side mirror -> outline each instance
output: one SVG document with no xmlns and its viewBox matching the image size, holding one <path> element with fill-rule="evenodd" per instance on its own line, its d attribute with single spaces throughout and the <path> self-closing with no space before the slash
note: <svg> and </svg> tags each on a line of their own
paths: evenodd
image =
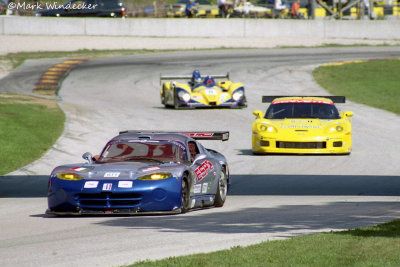
<svg viewBox="0 0 400 267">
<path fill-rule="evenodd" d="M 345 111 L 343 114 L 344 117 L 352 117 L 353 116 L 353 112 L 351 111 Z"/>
<path fill-rule="evenodd" d="M 206 155 L 204 154 L 197 154 L 195 157 L 194 162 L 193 160 L 193 164 L 194 164 L 198 161 L 206 158 Z"/>
<path fill-rule="evenodd" d="M 93 162 L 93 155 L 89 152 L 87 152 L 83 154 L 82 157 L 83 159 L 87 160 L 89 164 L 92 164 Z"/>
<path fill-rule="evenodd" d="M 262 111 L 256 110 L 257 111 L 253 111 L 253 116 L 254 114 L 257 118 L 262 119 L 263 113 Z"/>
</svg>

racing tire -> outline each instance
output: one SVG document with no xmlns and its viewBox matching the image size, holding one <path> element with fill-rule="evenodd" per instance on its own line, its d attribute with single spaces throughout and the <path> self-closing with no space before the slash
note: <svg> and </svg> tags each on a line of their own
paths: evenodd
<svg viewBox="0 0 400 267">
<path fill-rule="evenodd" d="M 249 105 L 247 105 L 247 100 L 245 96 L 244 97 L 241 104 L 241 108 L 245 108 Z"/>
<path fill-rule="evenodd" d="M 190 186 L 189 184 L 187 175 L 184 175 L 182 178 L 182 189 L 181 193 L 182 209 L 181 207 L 182 213 L 186 213 L 190 208 Z"/>
<path fill-rule="evenodd" d="M 214 206 L 217 207 L 222 207 L 224 204 L 226 199 L 228 188 L 228 182 L 227 180 L 225 168 L 224 167 L 221 171 L 220 176 L 218 183 L 217 191 L 215 197 Z"/>
<path fill-rule="evenodd" d="M 164 106 L 165 104 L 165 90 L 163 87 L 161 95 L 161 102 Z"/>
<path fill-rule="evenodd" d="M 176 90 L 174 90 L 174 109 L 179 109 L 179 106 L 177 96 Z"/>
</svg>

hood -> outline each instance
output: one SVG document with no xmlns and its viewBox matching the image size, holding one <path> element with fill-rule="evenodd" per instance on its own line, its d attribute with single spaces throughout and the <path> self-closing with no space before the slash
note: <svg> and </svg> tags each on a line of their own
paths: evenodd
<svg viewBox="0 0 400 267">
<path fill-rule="evenodd" d="M 317 135 L 322 134 L 320 135 L 325 135 L 329 132 L 332 127 L 342 123 L 340 120 L 332 120 L 310 119 L 283 119 L 281 120 L 270 120 L 270 125 L 274 127 L 276 131 L 280 134 L 295 134 L 304 135 L 308 134 Z"/>
<path fill-rule="evenodd" d="M 192 91 L 192 98 L 195 100 L 199 101 L 203 101 L 207 104 L 214 103 L 220 103 L 225 101 L 230 98 L 230 96 L 228 92 L 224 92 L 220 87 L 216 86 L 209 87 L 203 86 L 201 86 Z"/>
<path fill-rule="evenodd" d="M 60 166 L 53 170 L 52 175 L 61 172 L 68 172 L 77 173 L 85 179 L 107 180 L 132 179 L 136 179 L 140 176 L 157 172 L 173 172 L 182 164 L 174 163 L 165 163 L 161 164 L 153 163 L 150 164 L 145 162 L 120 162 L 116 163 L 102 163 L 86 164 L 66 165 Z"/>
</svg>

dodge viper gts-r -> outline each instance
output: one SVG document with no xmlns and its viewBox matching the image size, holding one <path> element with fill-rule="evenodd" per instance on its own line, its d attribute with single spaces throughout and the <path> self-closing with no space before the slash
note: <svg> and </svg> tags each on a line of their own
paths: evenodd
<svg viewBox="0 0 400 267">
<path fill-rule="evenodd" d="M 265 113 L 256 110 L 252 113 L 257 117 L 252 126 L 252 150 L 254 154 L 273 153 L 317 154 L 350 154 L 352 149 L 352 135 L 351 118 L 354 114 L 351 111 L 339 112 L 334 103 L 345 103 L 345 97 L 337 96 L 325 96 L 321 97 L 315 96 L 263 96 L 262 101 L 271 103 Z"/>
<path fill-rule="evenodd" d="M 160 92 L 161 98 L 161 103 L 166 107 L 172 107 L 176 109 L 183 108 L 214 108 L 218 107 L 231 108 L 240 108 L 247 107 L 247 103 L 245 95 L 245 90 L 243 84 L 239 83 L 234 83 L 229 80 L 229 72 L 225 75 L 215 75 L 201 76 L 199 72 L 195 69 L 192 76 L 161 76 L 160 81 L 167 80 L 162 83 L 162 88 Z M 188 80 L 188 82 L 177 82 L 177 80 Z"/>
<path fill-rule="evenodd" d="M 111 214 L 179 213 L 183 213 L 193 208 L 199 208 L 211 206 L 219 207 L 223 206 L 226 199 L 229 180 L 229 173 L 228 164 L 225 157 L 216 151 L 204 147 L 196 140 L 228 140 L 230 132 L 164 132 L 142 131 L 123 131 L 107 143 L 99 156 L 94 156 L 88 152 L 82 155 L 88 161 L 84 163 L 58 166 L 51 173 L 48 184 L 48 209 L 46 213 L 58 215 Z"/>
</svg>

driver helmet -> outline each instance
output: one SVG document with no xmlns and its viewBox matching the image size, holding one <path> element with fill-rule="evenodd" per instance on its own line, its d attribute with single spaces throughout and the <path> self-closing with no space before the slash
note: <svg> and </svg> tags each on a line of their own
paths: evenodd
<svg viewBox="0 0 400 267">
<path fill-rule="evenodd" d="M 206 76 L 204 80 L 204 84 L 207 86 L 214 86 L 215 84 L 215 83 L 214 79 L 210 76 Z"/>
<path fill-rule="evenodd" d="M 192 74 L 192 82 L 195 83 L 200 83 L 201 81 L 201 75 L 199 70 L 194 70 Z"/>
</svg>

